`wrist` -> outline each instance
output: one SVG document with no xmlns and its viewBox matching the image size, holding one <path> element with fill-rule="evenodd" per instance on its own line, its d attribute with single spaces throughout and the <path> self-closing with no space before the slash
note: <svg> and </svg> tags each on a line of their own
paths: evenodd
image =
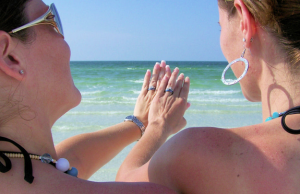
<svg viewBox="0 0 300 194">
<path fill-rule="evenodd" d="M 124 120 L 124 122 L 131 122 L 138 126 L 141 132 L 141 136 L 143 136 L 144 133 L 146 128 L 142 122 L 136 117 L 134 115 L 131 115 L 127 116 Z"/>
<path fill-rule="evenodd" d="M 138 120 L 142 122 L 145 127 L 146 129 L 148 125 L 148 119 L 142 119 L 144 118 L 138 115 L 139 114 L 134 114 L 134 115 Z"/>
<path fill-rule="evenodd" d="M 167 139 L 171 134 L 172 136 L 172 134 L 169 129 L 168 125 L 164 123 L 166 122 L 158 120 L 157 120 L 155 121 L 149 122 L 149 123 L 147 127 L 147 133 L 151 133 L 154 136 L 156 136 L 156 138 L 163 138 Z"/>
</svg>

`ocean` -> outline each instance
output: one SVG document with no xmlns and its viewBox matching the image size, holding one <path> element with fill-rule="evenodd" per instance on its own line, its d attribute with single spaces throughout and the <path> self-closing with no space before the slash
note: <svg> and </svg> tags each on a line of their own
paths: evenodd
<svg viewBox="0 0 300 194">
<path fill-rule="evenodd" d="M 67 113 L 56 122 L 52 130 L 55 145 L 56 144 L 67 138 L 78 134 L 100 130 L 123 121 L 126 116 L 132 114 L 137 96 L 139 95 L 145 73 L 149 69 L 152 71 L 155 61 L 74 61 L 70 63 L 72 74 L 75 84 L 82 94 L 82 101 L 80 105 Z M 228 62 L 182 61 L 166 61 L 172 70 L 177 66 L 183 74 L 190 77 L 191 82 L 188 100 L 191 104 L 185 115 L 187 122 L 186 128 L 190 127 L 205 126 L 228 128 L 250 125 L 262 122 L 261 109 L 261 104 L 257 103 L 249 102 L 244 98 L 241 90 L 239 84 L 231 86 L 226 86 L 222 83 L 221 78 L 222 71 L 226 66 Z M 89 180 L 94 181 L 114 181 L 118 169 L 125 158 L 135 143 L 132 143 L 107 164 L 97 171 Z M 233 79 L 233 74 L 228 73 L 226 78 Z"/>
</svg>

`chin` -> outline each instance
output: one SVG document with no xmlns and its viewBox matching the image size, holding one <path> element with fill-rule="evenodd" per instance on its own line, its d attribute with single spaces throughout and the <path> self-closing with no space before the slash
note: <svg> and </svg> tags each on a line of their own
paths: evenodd
<svg viewBox="0 0 300 194">
<path fill-rule="evenodd" d="M 65 100 L 60 101 L 60 106 L 61 104 L 62 112 L 60 113 L 64 114 L 70 110 L 74 108 L 80 104 L 82 97 L 80 92 L 75 86 L 67 93 L 65 93 L 63 99 Z"/>
<path fill-rule="evenodd" d="M 75 89 L 74 95 L 72 97 L 73 107 L 72 108 L 76 107 L 77 106 L 81 103 L 82 97 L 82 96 L 79 90 L 74 86 L 74 91 Z"/>
<path fill-rule="evenodd" d="M 250 95 L 242 90 L 242 92 L 244 96 L 248 101 L 253 102 L 261 102 L 261 99 L 256 96 L 252 95 Z"/>
</svg>

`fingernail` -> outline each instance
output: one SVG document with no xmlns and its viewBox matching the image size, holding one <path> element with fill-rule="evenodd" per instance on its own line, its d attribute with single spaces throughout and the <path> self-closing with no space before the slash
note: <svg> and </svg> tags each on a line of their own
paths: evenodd
<svg viewBox="0 0 300 194">
<path fill-rule="evenodd" d="M 151 72 L 151 70 L 149 69 L 147 69 L 147 72 Z"/>
<path fill-rule="evenodd" d="M 184 73 L 181 73 L 180 76 L 184 76 Z"/>
<path fill-rule="evenodd" d="M 162 60 L 161 63 L 166 63 L 166 61 L 164 60 Z"/>
<path fill-rule="evenodd" d="M 166 65 L 166 68 L 170 68 L 170 66 L 168 65 Z"/>
<path fill-rule="evenodd" d="M 161 63 L 157 62 L 156 61 L 156 65 Z"/>
<path fill-rule="evenodd" d="M 174 72 L 179 70 L 179 68 L 177 67 L 172 71 Z"/>
</svg>

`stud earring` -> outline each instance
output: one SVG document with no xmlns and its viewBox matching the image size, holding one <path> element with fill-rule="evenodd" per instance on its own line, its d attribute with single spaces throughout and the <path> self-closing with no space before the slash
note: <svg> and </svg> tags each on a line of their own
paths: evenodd
<svg viewBox="0 0 300 194">
<path fill-rule="evenodd" d="M 20 75 L 24 75 L 24 70 L 20 70 L 19 73 Z"/>
</svg>

